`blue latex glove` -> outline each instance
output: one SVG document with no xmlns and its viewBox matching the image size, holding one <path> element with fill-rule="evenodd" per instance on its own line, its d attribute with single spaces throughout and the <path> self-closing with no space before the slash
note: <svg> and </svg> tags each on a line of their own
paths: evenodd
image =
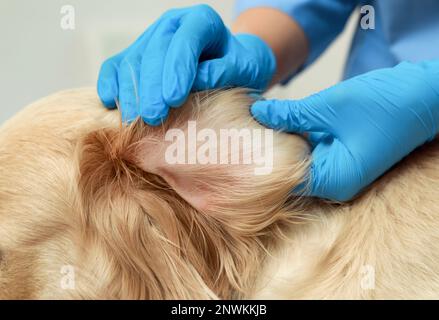
<svg viewBox="0 0 439 320">
<path fill-rule="evenodd" d="M 346 201 L 350 199 L 417 147 L 434 138 L 438 132 L 439 120 L 439 60 L 416 64 L 404 62 L 393 68 L 373 71 L 340 83 L 328 89 L 301 100 L 291 101 L 272 100 L 256 102 L 251 109 L 254 117 L 266 126 L 290 132 L 303 133 L 308 131 L 313 151 L 308 192 L 308 195 L 340 201 Z"/>
<path fill-rule="evenodd" d="M 98 81 L 98 93 L 104 105 L 111 108 L 115 106 L 115 100 L 119 99 L 122 115 L 122 119 L 129 122 L 140 116 L 149 125 L 157 125 L 166 119 L 170 107 L 177 107 L 183 105 L 191 90 L 196 91 L 231 86 L 240 86 L 262 90 L 266 88 L 271 80 L 276 68 L 275 58 L 271 49 L 257 36 L 246 34 L 233 35 L 224 25 L 219 15 L 207 5 L 198 5 L 193 7 L 171 10 L 167 12 L 141 35 L 130 47 L 104 62 L 101 68 Z"/>
</svg>

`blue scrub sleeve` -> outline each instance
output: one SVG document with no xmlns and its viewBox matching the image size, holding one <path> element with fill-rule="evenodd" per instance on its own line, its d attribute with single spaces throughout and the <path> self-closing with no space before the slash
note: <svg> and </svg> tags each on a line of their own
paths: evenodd
<svg viewBox="0 0 439 320">
<path fill-rule="evenodd" d="M 268 7 L 277 9 L 284 12 L 294 19 L 303 30 L 309 42 L 309 55 L 304 65 L 300 70 L 302 70 L 307 66 L 314 62 L 337 36 L 341 33 L 349 17 L 355 8 L 362 0 L 236 0 L 235 11 L 237 15 L 248 9 L 258 7 Z"/>
</svg>

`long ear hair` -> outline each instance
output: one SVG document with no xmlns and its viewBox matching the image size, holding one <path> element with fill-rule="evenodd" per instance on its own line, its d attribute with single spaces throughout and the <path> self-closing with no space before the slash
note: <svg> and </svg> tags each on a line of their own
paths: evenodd
<svg viewBox="0 0 439 320">
<path fill-rule="evenodd" d="M 203 124 L 215 123 L 215 129 L 222 125 L 238 124 L 242 127 L 260 126 L 253 121 L 250 125 L 248 108 L 252 101 L 243 90 L 230 90 L 211 94 L 199 94 L 192 96 L 188 103 L 179 110 L 174 110 L 166 124 L 159 128 L 148 127 L 140 120 L 118 129 L 110 128 L 93 131 L 83 138 L 78 148 L 79 181 L 81 206 L 80 215 L 82 235 L 86 246 L 98 247 L 106 261 L 107 291 L 110 297 L 137 299 L 193 299 L 234 298 L 242 296 L 251 286 L 255 269 L 262 261 L 264 246 L 269 244 L 275 236 L 281 234 L 282 225 L 290 221 L 288 200 L 290 190 L 302 180 L 306 167 L 306 145 L 298 138 L 281 134 L 273 147 L 280 150 L 279 161 L 275 161 L 275 169 L 269 176 L 259 177 L 242 173 L 236 180 L 237 170 L 211 166 L 203 169 L 193 167 L 183 171 L 181 177 L 195 177 L 193 181 L 209 186 L 211 195 L 215 198 L 208 210 L 197 210 L 180 196 L 163 177 L 146 171 L 143 160 L 153 153 L 163 152 L 160 148 L 146 152 L 144 141 L 153 136 L 155 140 L 169 128 L 181 126 L 184 120 L 195 118 Z M 299 156 L 287 154 L 284 150 L 292 140 Z M 294 148 L 289 150 L 294 155 Z"/>
</svg>

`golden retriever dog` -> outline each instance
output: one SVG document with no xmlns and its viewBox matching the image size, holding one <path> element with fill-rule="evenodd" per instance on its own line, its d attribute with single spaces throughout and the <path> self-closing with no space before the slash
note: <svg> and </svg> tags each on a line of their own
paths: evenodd
<svg viewBox="0 0 439 320">
<path fill-rule="evenodd" d="M 160 127 L 149 127 L 139 120 L 129 125 L 121 124 L 118 111 L 103 108 L 93 89 L 78 89 L 58 93 L 33 103 L 4 124 L 0 130 L 0 299 L 243 299 L 398 299 L 439 298 L 439 144 L 437 139 L 410 155 L 351 202 L 340 204 L 292 195 L 291 190 L 306 180 L 311 152 L 305 140 L 295 135 L 277 132 L 272 135 L 272 169 L 266 174 L 254 174 L 258 164 L 250 161 L 233 163 L 170 163 L 164 160 L 172 145 L 166 135 L 174 129 L 187 134 L 191 120 L 205 137 L 225 129 L 251 129 L 261 133 L 263 129 L 251 116 L 248 109 L 253 100 L 244 89 L 237 89 L 193 94 L 183 107 L 172 110 L 169 119 Z M 241 160 L 254 155 L 269 144 L 269 140 L 244 152 L 246 141 L 243 137 L 238 144 Z M 213 148 L 206 157 L 213 159 L 220 152 Z M 197 140 L 197 154 L 206 155 Z"/>
</svg>

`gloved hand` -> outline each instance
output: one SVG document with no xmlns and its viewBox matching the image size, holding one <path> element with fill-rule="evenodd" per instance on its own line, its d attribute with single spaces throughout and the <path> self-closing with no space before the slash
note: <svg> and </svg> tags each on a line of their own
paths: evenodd
<svg viewBox="0 0 439 320">
<path fill-rule="evenodd" d="M 414 149 L 427 141 L 433 139 L 438 132 L 439 120 L 439 60 L 416 64 L 410 63 L 402 63 L 393 68 L 376 70 L 340 83 L 328 89 L 301 100 L 291 101 L 272 100 L 256 102 L 252 107 L 251 112 L 256 119 L 266 126 L 290 132 L 302 133 L 308 132 L 310 141 L 313 146 L 308 195 L 340 201 L 348 201 Z"/>
<path fill-rule="evenodd" d="M 196 91 L 231 86 L 240 86 L 257 89 L 266 89 L 276 69 L 275 58 L 270 48 L 257 36 L 246 34 L 233 35 L 224 25 L 219 15 L 207 5 L 198 5 L 193 7 L 171 10 L 167 12 L 141 35 L 130 47 L 104 62 L 101 68 L 98 81 L 98 93 L 104 105 L 111 108 L 115 106 L 115 99 L 119 100 L 123 120 L 129 122 L 140 116 L 149 125 L 158 125 L 167 117 L 170 107 L 177 107 L 183 104 L 192 90 Z"/>
</svg>

